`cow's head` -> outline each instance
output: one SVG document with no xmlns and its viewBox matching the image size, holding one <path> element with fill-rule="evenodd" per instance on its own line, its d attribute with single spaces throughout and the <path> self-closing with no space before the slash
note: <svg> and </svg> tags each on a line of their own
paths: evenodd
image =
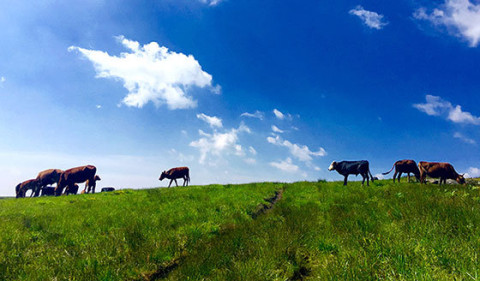
<svg viewBox="0 0 480 281">
<path fill-rule="evenodd" d="M 463 173 L 462 175 L 458 175 L 456 179 L 456 181 L 460 184 L 464 184 L 466 183 Z"/>
<path fill-rule="evenodd" d="M 329 167 L 328 170 L 331 171 L 336 169 L 336 166 L 337 164 L 334 160 Z"/>
<path fill-rule="evenodd" d="M 161 182 L 165 177 L 166 179 L 167 173 L 166 171 L 163 171 L 159 179 Z"/>
</svg>

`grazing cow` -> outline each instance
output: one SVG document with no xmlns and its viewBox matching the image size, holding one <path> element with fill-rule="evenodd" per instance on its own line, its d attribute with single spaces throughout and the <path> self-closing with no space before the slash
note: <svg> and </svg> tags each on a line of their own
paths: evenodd
<svg viewBox="0 0 480 281">
<path fill-rule="evenodd" d="M 344 176 L 344 185 L 347 185 L 347 181 L 348 175 L 352 174 L 356 175 L 360 174 L 363 178 L 362 183 L 363 186 L 366 178 L 367 180 L 367 186 L 369 186 L 369 176 L 374 183 L 374 179 L 369 169 L 369 162 L 365 160 L 360 161 L 345 161 L 337 162 L 333 161 L 329 167 L 329 171 L 336 170 L 340 174 Z"/>
<path fill-rule="evenodd" d="M 41 192 L 41 196 L 54 196 L 55 194 L 55 187 L 51 186 L 46 186 L 42 188 Z"/>
<path fill-rule="evenodd" d="M 90 180 L 88 178 L 86 182 L 85 181 L 85 186 L 83 191 L 82 194 L 86 193 L 90 193 L 91 190 L 93 194 L 94 192 L 95 194 L 96 182 L 97 181 L 101 180 L 101 178 L 97 175 L 95 175 L 94 180 Z"/>
<path fill-rule="evenodd" d="M 17 185 L 15 189 L 16 191 L 16 198 L 18 198 L 25 197 L 26 195 L 27 190 L 31 189 L 32 191 L 30 197 L 32 197 L 37 189 L 38 183 L 36 180 L 37 179 L 32 179 L 25 181 Z"/>
<path fill-rule="evenodd" d="M 410 173 L 413 173 L 416 179 L 420 181 L 420 171 L 415 161 L 413 160 L 400 160 L 395 162 L 390 171 L 381 174 L 385 175 L 389 174 L 395 167 L 395 171 L 393 177 L 393 181 L 395 184 L 395 180 L 398 173 L 398 181 L 400 184 L 400 181 L 402 173 L 407 173 L 408 178 L 408 182 L 410 182 Z"/>
<path fill-rule="evenodd" d="M 188 182 L 190 181 L 189 172 L 189 168 L 187 167 L 176 167 L 178 168 L 173 168 L 167 171 L 163 171 L 159 179 L 161 181 L 165 178 L 170 179 L 169 188 L 171 185 L 172 181 L 175 181 L 177 188 L 178 184 L 176 179 L 181 178 L 185 179 L 184 180 L 183 186 L 188 186 Z"/>
<path fill-rule="evenodd" d="M 82 166 L 73 168 L 66 170 L 61 174 L 55 191 L 55 195 L 58 196 L 62 194 L 64 188 L 66 188 L 65 193 L 68 193 L 69 188 L 74 188 L 74 184 L 78 183 L 82 183 L 89 179 L 92 183 L 95 177 L 96 171 L 96 167 L 92 165 Z"/>
<path fill-rule="evenodd" d="M 37 180 L 39 184 L 34 196 L 38 196 L 40 192 L 45 186 L 55 184 L 53 183 L 58 183 L 60 176 L 63 171 L 64 170 L 56 169 L 49 169 L 43 171 L 39 173 L 36 179 Z"/>
<path fill-rule="evenodd" d="M 463 175 L 458 174 L 450 163 L 429 162 L 421 161 L 418 165 L 420 172 L 420 182 L 424 184 L 426 180 L 426 176 L 433 178 L 441 178 L 439 183 L 441 186 L 442 182 L 446 184 L 446 179 L 452 179 L 456 181 L 460 184 L 465 184 L 465 179 Z"/>
<path fill-rule="evenodd" d="M 115 191 L 115 188 L 113 187 L 105 187 L 101 189 L 101 192 L 110 192 Z"/>
</svg>

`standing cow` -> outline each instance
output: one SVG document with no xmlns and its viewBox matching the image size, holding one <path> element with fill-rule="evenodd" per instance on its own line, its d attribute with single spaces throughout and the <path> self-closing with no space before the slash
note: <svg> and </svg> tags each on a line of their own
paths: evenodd
<svg viewBox="0 0 480 281">
<path fill-rule="evenodd" d="M 90 193 L 91 190 L 93 194 L 94 192 L 95 194 L 96 182 L 102 179 L 97 175 L 95 175 L 95 177 L 93 181 L 88 180 L 85 182 L 85 186 L 83 191 L 82 194 L 86 193 Z"/>
<path fill-rule="evenodd" d="M 43 188 L 49 185 L 51 185 L 58 182 L 60 178 L 60 176 L 63 171 L 64 170 L 56 169 L 49 169 L 43 171 L 39 173 L 36 179 L 38 183 L 38 187 L 36 191 L 35 192 L 35 196 L 38 196 Z"/>
<path fill-rule="evenodd" d="M 37 179 L 31 179 L 29 180 L 28 180 L 18 184 L 15 189 L 16 193 L 16 198 L 21 198 L 26 196 L 26 193 L 28 189 L 32 190 L 30 197 L 32 197 L 37 189 L 38 183 L 36 180 Z"/>
<path fill-rule="evenodd" d="M 446 184 L 446 179 L 451 179 L 455 180 L 460 184 L 465 184 L 465 179 L 463 175 L 458 174 L 450 163 L 430 162 L 421 161 L 418 165 L 420 172 L 420 179 L 421 183 L 426 183 L 426 176 L 433 178 L 441 178 L 439 183 L 441 186 L 442 182 Z"/>
<path fill-rule="evenodd" d="M 369 186 L 369 176 L 374 183 L 374 179 L 369 169 L 369 162 L 365 160 L 360 161 L 345 161 L 337 162 L 333 161 L 329 167 L 329 171 L 336 170 L 340 174 L 344 176 L 344 186 L 347 185 L 347 181 L 348 175 L 352 174 L 356 175 L 360 174 L 363 178 L 362 183 L 363 186 L 366 178 L 367 180 L 367 186 Z"/>
<path fill-rule="evenodd" d="M 165 178 L 170 179 L 169 188 L 171 185 L 172 181 L 175 181 L 177 188 L 178 184 L 176 179 L 181 178 L 185 179 L 184 180 L 183 186 L 188 186 L 188 182 L 190 181 L 189 172 L 189 168 L 187 167 L 176 167 L 178 168 L 173 168 L 167 171 L 163 171 L 159 179 L 161 181 Z"/>
<path fill-rule="evenodd" d="M 96 167 L 92 165 L 85 165 L 87 166 L 82 166 L 69 169 L 64 171 L 60 176 L 57 186 L 55 190 L 55 195 L 58 196 L 62 194 L 64 188 L 66 188 L 65 194 L 69 192 L 67 191 L 74 188 L 74 184 L 78 183 L 82 183 L 87 180 L 94 181 L 96 172 Z"/>
<path fill-rule="evenodd" d="M 416 162 L 413 160 L 400 160 L 395 162 L 390 171 L 381 174 L 385 175 L 389 174 L 395 167 L 395 171 L 393 177 L 393 181 L 395 184 L 395 180 L 398 173 L 398 181 L 400 184 L 400 180 L 402 173 L 407 173 L 408 178 L 408 182 L 410 182 L 410 173 L 413 173 L 416 179 L 420 181 L 420 171 L 418 167 Z"/>
</svg>

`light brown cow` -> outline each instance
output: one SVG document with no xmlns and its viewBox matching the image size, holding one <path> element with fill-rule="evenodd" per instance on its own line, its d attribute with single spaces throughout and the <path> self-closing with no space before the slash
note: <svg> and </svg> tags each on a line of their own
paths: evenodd
<svg viewBox="0 0 480 281">
<path fill-rule="evenodd" d="M 451 179 L 455 180 L 460 184 L 465 184 L 465 179 L 463 175 L 459 175 L 455 170 L 452 165 L 448 163 L 430 162 L 421 161 L 418 165 L 420 172 L 420 179 L 421 183 L 425 183 L 426 179 L 426 175 L 432 178 L 441 178 L 439 183 L 441 186 L 442 181 L 446 184 L 446 179 Z"/>
<path fill-rule="evenodd" d="M 46 186 L 51 185 L 55 183 L 58 183 L 60 176 L 63 171 L 64 170 L 56 169 L 49 169 L 43 171 L 39 173 L 36 179 L 37 180 L 39 184 L 37 189 L 35 193 L 35 197 L 39 195 L 41 190 Z"/>
<path fill-rule="evenodd" d="M 64 171 L 60 176 L 57 186 L 55 190 L 55 195 L 58 196 L 62 194 L 64 188 L 66 188 L 66 194 L 69 188 L 74 188 L 74 183 L 82 183 L 87 180 L 94 181 L 95 176 L 96 172 L 96 167 L 92 165 L 85 165 L 87 166 L 82 166 L 69 169 Z"/>
<path fill-rule="evenodd" d="M 175 181 L 177 187 L 178 187 L 178 183 L 177 183 L 176 179 L 181 178 L 185 179 L 184 180 L 183 186 L 188 186 L 188 182 L 190 181 L 189 172 L 189 168 L 187 167 L 176 167 L 178 168 L 173 168 L 167 171 L 163 171 L 159 179 L 161 181 L 165 178 L 170 179 L 169 188 L 171 185 L 172 181 Z"/>
<path fill-rule="evenodd" d="M 15 189 L 16 191 L 16 198 L 18 198 L 25 197 L 26 195 L 27 190 L 32 190 L 30 197 L 32 197 L 37 188 L 38 184 L 39 183 L 35 180 L 37 179 L 32 179 L 25 181 L 17 185 Z"/>
<path fill-rule="evenodd" d="M 390 171 L 381 174 L 385 175 L 389 174 L 395 167 L 395 171 L 393 177 L 393 181 L 394 183 L 398 173 L 398 181 L 400 184 L 400 181 L 402 173 L 407 173 L 408 178 L 408 182 L 410 182 L 410 173 L 413 173 L 417 180 L 420 180 L 420 171 L 415 161 L 413 160 L 400 160 L 395 162 Z"/>
<path fill-rule="evenodd" d="M 88 178 L 86 182 L 85 181 L 85 186 L 83 192 L 82 190 L 82 194 L 86 193 L 90 193 L 91 190 L 93 194 L 94 192 L 95 194 L 96 182 L 97 181 L 101 180 L 101 178 L 97 175 L 95 175 L 95 177 L 93 181 L 90 181 Z"/>
</svg>

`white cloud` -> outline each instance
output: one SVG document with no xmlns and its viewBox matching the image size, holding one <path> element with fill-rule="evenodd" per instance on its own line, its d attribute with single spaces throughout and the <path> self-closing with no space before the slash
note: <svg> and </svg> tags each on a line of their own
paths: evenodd
<svg viewBox="0 0 480 281">
<path fill-rule="evenodd" d="M 291 158 L 287 158 L 286 160 L 278 162 L 270 162 L 269 164 L 274 167 L 283 171 L 291 173 L 294 173 L 299 171 L 299 167 L 296 165 L 292 163 L 292 159 Z"/>
<path fill-rule="evenodd" d="M 102 105 L 96 105 L 96 107 L 97 109 L 101 109 L 102 107 Z"/>
<path fill-rule="evenodd" d="M 453 106 L 450 102 L 444 100 L 438 96 L 426 95 L 426 103 L 422 104 L 415 104 L 412 106 L 429 115 L 434 116 L 442 116 L 451 121 L 455 123 L 471 124 L 476 125 L 480 125 L 480 117 L 475 116 L 468 112 L 463 112 L 460 105 Z"/>
<path fill-rule="evenodd" d="M 468 0 L 446 0 L 443 4 L 434 9 L 431 13 L 428 13 L 426 8 L 422 7 L 416 10 L 413 15 L 417 19 L 429 21 L 436 26 L 445 26 L 450 33 L 467 41 L 471 47 L 476 47 L 480 40 L 480 3 L 476 4 L 472 3 Z"/>
<path fill-rule="evenodd" d="M 285 132 L 277 127 L 278 126 L 273 125 L 272 124 L 272 128 L 271 126 L 273 132 L 278 133 L 282 133 Z"/>
<path fill-rule="evenodd" d="M 257 155 L 257 151 L 251 146 L 249 148 L 249 152 L 253 155 Z"/>
<path fill-rule="evenodd" d="M 251 165 L 256 164 L 256 159 L 252 158 L 247 158 L 243 160 L 245 161 L 244 162 Z"/>
<path fill-rule="evenodd" d="M 6 78 L 3 76 L 1 76 L 0 79 L 0 83 L 2 83 L 6 82 Z"/>
<path fill-rule="evenodd" d="M 355 8 L 349 11 L 349 14 L 357 16 L 362 20 L 364 24 L 373 29 L 381 30 L 379 29 L 381 29 L 389 23 L 383 20 L 384 16 L 375 12 L 370 11 L 366 10 L 361 6 L 360 5 Z"/>
<path fill-rule="evenodd" d="M 465 136 L 462 134 L 458 132 L 455 132 L 454 134 L 454 138 L 457 138 L 461 140 L 466 143 L 471 144 L 476 144 L 476 141 L 470 138 Z"/>
<path fill-rule="evenodd" d="M 273 112 L 276 117 L 281 120 L 285 119 L 285 115 L 283 113 L 276 109 L 274 109 Z"/>
<path fill-rule="evenodd" d="M 213 116 L 209 116 L 202 113 L 201 114 L 197 114 L 197 118 L 209 124 L 212 128 L 216 127 L 221 128 L 223 127 L 222 121 L 220 118 Z"/>
<path fill-rule="evenodd" d="M 141 108 L 150 101 L 158 107 L 166 103 L 169 109 L 183 109 L 196 107 L 197 103 L 188 93 L 193 87 L 208 88 L 215 93 L 221 88 L 212 85 L 212 76 L 203 70 L 199 63 L 193 56 L 171 51 L 155 42 L 141 46 L 138 42 L 129 40 L 120 35 L 117 39 L 131 52 L 123 52 L 118 56 L 111 56 L 106 52 L 86 49 L 74 46 L 68 47 L 69 52 L 76 50 L 92 62 L 97 73 L 96 78 L 110 78 L 124 82 L 123 86 L 128 90 L 128 94 L 122 101 L 124 105 Z"/>
<path fill-rule="evenodd" d="M 313 152 L 305 145 L 294 144 L 288 141 L 289 140 L 284 140 L 278 136 L 274 136 L 276 137 L 267 137 L 267 141 L 272 144 L 280 146 L 287 147 L 292 155 L 299 160 L 304 162 L 308 162 L 312 161 L 312 156 L 324 156 L 327 154 L 325 150 L 324 149 L 320 147 L 320 148 L 317 152 Z"/>
<path fill-rule="evenodd" d="M 255 113 L 250 113 L 246 112 L 241 114 L 241 117 L 245 117 L 256 118 L 262 120 L 264 119 L 264 113 L 260 111 L 256 110 L 258 111 L 253 112 Z"/>
<path fill-rule="evenodd" d="M 241 124 L 238 129 L 233 128 L 223 133 L 215 132 L 211 134 L 206 133 L 199 129 L 199 133 L 202 137 L 199 139 L 190 143 L 190 146 L 194 147 L 199 149 L 201 155 L 199 161 L 201 164 L 205 163 L 207 156 L 210 155 L 220 156 L 224 153 L 232 153 L 238 156 L 244 156 L 245 154 L 241 145 L 238 144 L 238 134 L 242 132 L 250 133 L 251 132 L 249 128 L 243 124 Z"/>
<path fill-rule="evenodd" d="M 199 0 L 200 2 L 204 4 L 208 4 L 210 6 L 214 6 L 218 5 L 221 1 L 222 3 L 222 0 Z"/>
<path fill-rule="evenodd" d="M 480 169 L 475 167 L 470 167 L 467 172 L 464 176 L 467 178 L 471 178 L 480 177 Z"/>
</svg>

